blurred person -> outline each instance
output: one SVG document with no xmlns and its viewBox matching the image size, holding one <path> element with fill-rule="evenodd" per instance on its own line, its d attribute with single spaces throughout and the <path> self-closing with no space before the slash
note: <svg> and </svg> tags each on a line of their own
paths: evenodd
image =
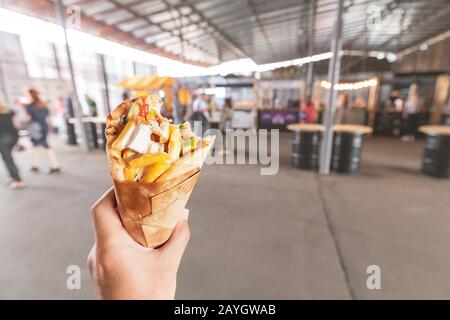
<svg viewBox="0 0 450 320">
<path fill-rule="evenodd" d="M 87 260 L 89 270 L 98 294 L 101 299 L 118 299 L 122 300 L 129 299 L 174 299 L 175 295 L 178 268 L 190 237 L 188 222 L 189 211 L 185 209 L 168 241 L 158 249 L 145 248 L 131 238 L 123 226 L 117 211 L 117 205 L 113 188 L 112 188 L 102 196 L 93 207 L 91 211 L 95 235 L 95 242 Z"/>
<path fill-rule="evenodd" d="M 389 99 L 384 100 L 381 107 L 381 112 L 394 112 L 395 110 L 394 104 L 393 104 L 392 100 L 388 98 Z"/>
<path fill-rule="evenodd" d="M 367 112 L 366 111 L 367 105 L 364 97 L 362 92 L 358 92 L 356 98 L 351 100 L 351 101 L 345 115 L 345 123 L 348 124 L 364 125 L 366 121 L 366 116 Z"/>
<path fill-rule="evenodd" d="M 229 97 L 224 99 L 224 104 L 222 108 L 221 113 L 219 128 L 226 135 L 226 131 L 232 129 L 232 121 L 234 113 L 232 99 Z M 222 143 L 215 152 L 217 152 L 218 155 L 231 154 L 231 151 L 226 149 L 226 143 Z"/>
<path fill-rule="evenodd" d="M 405 102 L 403 110 L 403 115 L 405 126 L 405 134 L 402 138 L 402 141 L 406 141 L 411 142 L 415 140 L 416 131 L 418 124 L 418 120 L 420 105 L 420 101 L 419 97 L 417 93 L 417 86 L 414 82 L 410 87 L 407 101 Z"/>
<path fill-rule="evenodd" d="M 218 110 L 217 109 L 216 99 L 215 95 L 211 95 L 210 95 L 208 100 L 207 98 L 208 104 L 208 109 L 209 115 L 211 115 Z"/>
<path fill-rule="evenodd" d="M 172 114 L 171 116 L 173 120 L 173 123 L 176 124 L 181 123 L 181 119 L 182 119 L 180 115 L 181 112 L 180 111 L 181 107 L 179 101 L 178 102 L 175 98 L 173 101 L 172 99 Z"/>
<path fill-rule="evenodd" d="M 193 104 L 193 102 L 186 105 L 186 109 L 183 117 L 184 121 L 190 121 L 190 119 L 193 113 L 193 108 L 192 110 Z M 193 97 L 192 101 L 195 101 L 197 99 L 197 95 L 194 94 Z"/>
<path fill-rule="evenodd" d="M 221 119 L 221 111 L 223 110 L 218 110 L 217 103 L 216 95 L 214 94 L 210 94 L 212 95 L 208 95 L 208 124 L 209 128 L 220 129 Z"/>
<path fill-rule="evenodd" d="M 334 123 L 337 124 L 345 123 L 345 114 L 348 107 L 349 101 L 349 99 L 348 94 L 343 93 L 338 96 L 336 103 L 336 108 L 334 118 Z"/>
<path fill-rule="evenodd" d="M 59 96 L 56 100 L 54 104 L 55 115 L 56 121 L 56 125 L 58 129 L 58 134 L 62 136 L 63 135 L 64 135 L 66 130 L 65 119 L 65 108 L 64 101 L 63 97 Z"/>
<path fill-rule="evenodd" d="M 9 187 L 13 189 L 23 188 L 25 186 L 20 177 L 18 168 L 15 163 L 12 155 L 12 151 L 14 147 L 17 143 L 19 139 L 18 131 L 19 125 L 14 112 L 10 109 L 6 107 L 2 101 L 0 101 L 0 153 L 10 176 L 10 180 L 8 182 Z"/>
<path fill-rule="evenodd" d="M 177 99 L 179 103 L 178 115 L 181 123 L 183 121 L 182 120 L 186 121 L 190 118 L 188 117 L 186 118 L 189 106 L 192 104 L 192 98 L 189 92 L 186 88 L 182 87 L 178 89 L 178 92 Z"/>
<path fill-rule="evenodd" d="M 130 98 L 130 96 L 128 92 L 129 91 L 124 90 L 122 94 L 122 101 L 126 100 Z"/>
<path fill-rule="evenodd" d="M 87 94 L 84 95 L 84 96 L 87 106 L 88 104 L 89 110 L 89 116 L 96 117 L 97 117 L 98 113 L 97 112 L 97 107 L 96 103 L 92 97 L 91 97 Z"/>
<path fill-rule="evenodd" d="M 304 123 L 311 124 L 316 122 L 317 114 L 316 105 L 311 96 L 308 96 L 306 102 L 302 103 L 301 109 L 301 113 L 303 113 L 303 118 L 301 122 Z"/>
<path fill-rule="evenodd" d="M 404 103 L 399 90 L 393 90 L 390 95 L 389 99 L 391 100 L 393 105 L 394 105 L 396 113 L 397 112 L 403 112 Z"/>
<path fill-rule="evenodd" d="M 14 100 L 13 110 L 15 114 L 15 118 L 18 123 L 20 129 L 21 129 L 25 128 L 27 123 L 29 119 L 28 115 L 24 107 L 28 100 L 26 97 L 22 97 Z"/>
<path fill-rule="evenodd" d="M 234 112 L 233 109 L 232 99 L 230 98 L 225 98 L 224 103 L 221 114 L 220 124 L 220 128 L 223 133 L 226 129 L 231 129 L 231 124 L 233 117 Z"/>
<path fill-rule="evenodd" d="M 366 109 L 367 105 L 366 101 L 362 93 L 358 93 L 358 94 L 355 100 L 354 101 L 353 107 L 356 108 L 362 109 Z"/>
<path fill-rule="evenodd" d="M 202 94 L 197 96 L 193 103 L 192 110 L 192 114 L 190 118 L 190 121 L 193 128 L 195 128 L 194 124 L 196 121 L 200 121 L 202 125 L 202 132 L 197 132 L 196 131 L 197 135 L 203 136 L 203 134 L 208 127 L 208 120 L 209 116 L 208 111 L 207 94 Z"/>
<path fill-rule="evenodd" d="M 40 99 L 39 92 L 34 89 L 29 89 L 28 92 L 30 102 L 25 107 L 29 118 L 28 131 L 30 132 L 31 140 L 33 144 L 33 150 L 34 154 L 30 171 L 34 172 L 38 172 L 41 158 L 41 148 L 45 149 L 47 157 L 50 163 L 50 167 L 49 174 L 58 173 L 60 172 L 60 168 L 59 163 L 55 154 L 49 146 L 47 139 L 49 131 L 48 119 L 49 113 L 48 106 Z"/>
<path fill-rule="evenodd" d="M 209 116 L 209 108 L 208 97 L 207 95 L 203 93 L 203 94 L 197 96 L 193 103 L 193 114 L 197 113 L 201 113 L 205 118 L 208 118 Z"/>
</svg>

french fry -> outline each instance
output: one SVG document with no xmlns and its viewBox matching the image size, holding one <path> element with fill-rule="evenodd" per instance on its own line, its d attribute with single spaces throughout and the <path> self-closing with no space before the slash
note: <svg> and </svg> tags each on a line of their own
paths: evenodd
<svg viewBox="0 0 450 320">
<path fill-rule="evenodd" d="M 177 130 L 180 130 L 180 125 L 174 124 L 170 124 L 169 129 L 169 133 L 171 136 L 173 132 Z"/>
<path fill-rule="evenodd" d="M 120 165 L 124 166 L 125 164 L 121 154 L 122 151 L 126 146 L 132 136 L 134 131 L 136 127 L 136 121 L 134 120 L 130 120 L 125 126 L 117 137 L 112 144 L 111 147 L 108 152 L 111 158 L 115 159 Z"/>
<path fill-rule="evenodd" d="M 124 172 L 124 176 L 126 180 L 131 182 L 135 181 L 135 179 L 138 173 L 139 169 L 140 168 L 135 168 L 125 167 Z"/>
<path fill-rule="evenodd" d="M 180 156 L 181 149 L 182 145 L 182 141 L 181 134 L 180 130 L 178 126 L 172 126 L 171 124 L 170 129 L 170 137 L 169 141 L 168 152 L 172 160 L 172 161 L 176 161 Z"/>
<path fill-rule="evenodd" d="M 148 154 L 144 155 L 135 159 L 132 159 L 129 163 L 129 167 L 132 168 L 140 168 L 144 167 L 160 162 L 168 161 L 171 160 L 171 159 L 168 153 L 162 152 L 158 152 L 160 153 Z"/>
<path fill-rule="evenodd" d="M 131 137 L 134 130 L 136 126 L 136 121 L 133 119 L 128 122 L 123 129 L 117 138 L 113 143 L 112 145 L 112 149 L 119 150 L 121 150 L 125 148 L 128 141 Z"/>
<path fill-rule="evenodd" d="M 164 162 L 159 162 L 152 165 L 145 169 L 145 170 L 144 174 L 142 178 L 142 182 L 148 183 L 152 183 L 153 182 L 167 170 L 169 169 L 170 165 L 167 161 L 162 161 Z"/>
<path fill-rule="evenodd" d="M 197 168 L 200 169 L 202 166 L 210 150 L 214 146 L 215 136 L 208 136 L 201 140 L 198 148 L 186 155 L 184 155 L 175 161 L 169 169 L 157 179 L 157 182 L 167 181 L 175 178 L 185 173 L 193 170 Z"/>
<path fill-rule="evenodd" d="M 166 119 L 162 119 L 159 125 L 159 128 L 155 128 L 153 132 L 159 136 L 159 142 L 161 143 L 165 143 L 169 140 L 170 128 L 170 122 Z"/>
</svg>

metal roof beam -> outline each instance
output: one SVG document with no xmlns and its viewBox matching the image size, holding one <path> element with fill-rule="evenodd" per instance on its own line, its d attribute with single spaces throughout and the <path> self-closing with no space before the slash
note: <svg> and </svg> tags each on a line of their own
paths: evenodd
<svg viewBox="0 0 450 320">
<path fill-rule="evenodd" d="M 73 0 L 65 6 L 69 6 L 76 5 L 88 4 L 98 2 L 102 0 Z"/>
<path fill-rule="evenodd" d="M 160 14 L 165 13 L 168 11 L 168 7 L 166 3 L 163 3 L 167 6 L 163 9 L 151 12 L 149 12 L 145 14 L 141 14 L 142 19 L 143 18 Z M 130 9 L 137 13 L 133 7 L 135 7 L 142 3 L 144 3 L 148 1 L 149 0 L 141 0 L 138 2 L 130 5 Z M 131 19 L 130 17 L 129 19 L 119 22 L 119 24 L 127 23 L 128 22 L 133 21 L 132 17 Z M 177 5 L 169 5 L 173 8 L 177 8 L 182 6 L 179 4 Z M 170 18 L 166 20 L 159 21 L 159 23 L 162 23 L 173 20 Z M 117 8 L 114 9 L 117 10 Z M 101 12 L 102 14 L 104 13 L 102 12 Z"/>
<path fill-rule="evenodd" d="M 272 54 L 274 54 L 274 52 L 273 48 L 270 44 L 269 38 L 265 29 L 261 22 L 258 14 L 256 11 L 252 0 L 247 0 L 247 5 L 249 6 L 256 23 L 258 26 L 261 32 L 261 33 L 267 42 L 268 44 L 268 46 Z"/>
<path fill-rule="evenodd" d="M 172 29 L 168 29 L 164 27 L 159 23 L 156 23 L 150 20 L 147 15 L 142 15 L 138 13 L 137 13 L 130 8 L 125 5 L 120 4 L 118 1 L 114 0 L 109 0 L 109 2 L 113 3 L 117 7 L 121 9 L 123 9 L 130 13 L 136 18 L 141 18 L 146 20 L 150 25 L 154 25 L 160 28 L 162 30 L 161 31 L 170 33 L 173 37 L 179 37 Z M 187 42 L 188 44 L 197 49 L 203 52 L 208 56 L 214 56 L 216 55 L 195 44 L 188 41 Z M 121 22 L 117 24 L 121 24 L 124 22 Z"/>
<path fill-rule="evenodd" d="M 86 31 L 94 35 L 130 46 L 138 49 L 156 54 L 172 59 L 176 59 L 176 55 L 173 54 L 162 49 L 147 43 L 143 43 L 140 39 L 134 37 L 131 33 L 123 31 L 95 20 L 81 12 L 81 18 L 83 22 L 83 31 Z M 47 21 L 54 22 L 56 21 L 54 14 L 55 10 L 55 5 L 53 0 L 36 0 L 35 1 L 26 3 L 19 8 L 25 9 L 28 14 L 32 14 Z M 187 63 L 202 66 L 207 66 L 207 63 L 192 60 L 188 60 Z M 7 8 L 18 10 L 17 3 L 10 5 L 5 3 Z"/>
<path fill-rule="evenodd" d="M 99 11 L 96 14 L 106 15 L 114 12 L 120 10 L 120 8 L 115 7 L 113 8 L 107 9 Z M 131 7 L 132 6 L 138 5 L 144 3 L 148 1 L 149 0 L 136 0 L 134 1 L 126 4 L 126 5 Z"/>
<path fill-rule="evenodd" d="M 193 13 L 197 14 L 200 18 L 200 20 L 205 21 L 208 25 L 209 27 L 213 29 L 216 34 L 218 34 L 221 39 L 218 39 L 224 41 L 226 45 L 231 46 L 237 53 L 239 58 L 240 57 L 249 57 L 249 55 L 242 50 L 240 48 L 236 43 L 219 29 L 211 20 L 204 16 L 204 14 L 193 6 L 188 0 L 181 0 L 181 4 L 182 3 L 191 9 Z"/>
</svg>

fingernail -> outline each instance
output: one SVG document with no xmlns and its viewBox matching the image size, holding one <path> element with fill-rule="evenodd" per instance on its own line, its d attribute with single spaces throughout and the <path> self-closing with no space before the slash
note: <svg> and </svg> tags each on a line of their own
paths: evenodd
<svg viewBox="0 0 450 320">
<path fill-rule="evenodd" d="M 188 209 L 184 209 L 183 213 L 182 214 L 181 218 L 187 221 L 189 216 L 189 211 Z"/>
</svg>

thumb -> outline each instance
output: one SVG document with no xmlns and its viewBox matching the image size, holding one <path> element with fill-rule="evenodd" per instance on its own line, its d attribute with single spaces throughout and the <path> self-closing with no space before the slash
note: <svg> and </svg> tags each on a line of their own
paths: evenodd
<svg viewBox="0 0 450 320">
<path fill-rule="evenodd" d="M 176 261 L 177 266 L 178 266 L 188 243 L 190 238 L 190 232 L 189 228 L 188 223 L 189 210 L 185 209 L 184 210 L 173 231 L 168 241 L 159 249 L 162 255 L 167 255 L 171 260 Z"/>
</svg>

